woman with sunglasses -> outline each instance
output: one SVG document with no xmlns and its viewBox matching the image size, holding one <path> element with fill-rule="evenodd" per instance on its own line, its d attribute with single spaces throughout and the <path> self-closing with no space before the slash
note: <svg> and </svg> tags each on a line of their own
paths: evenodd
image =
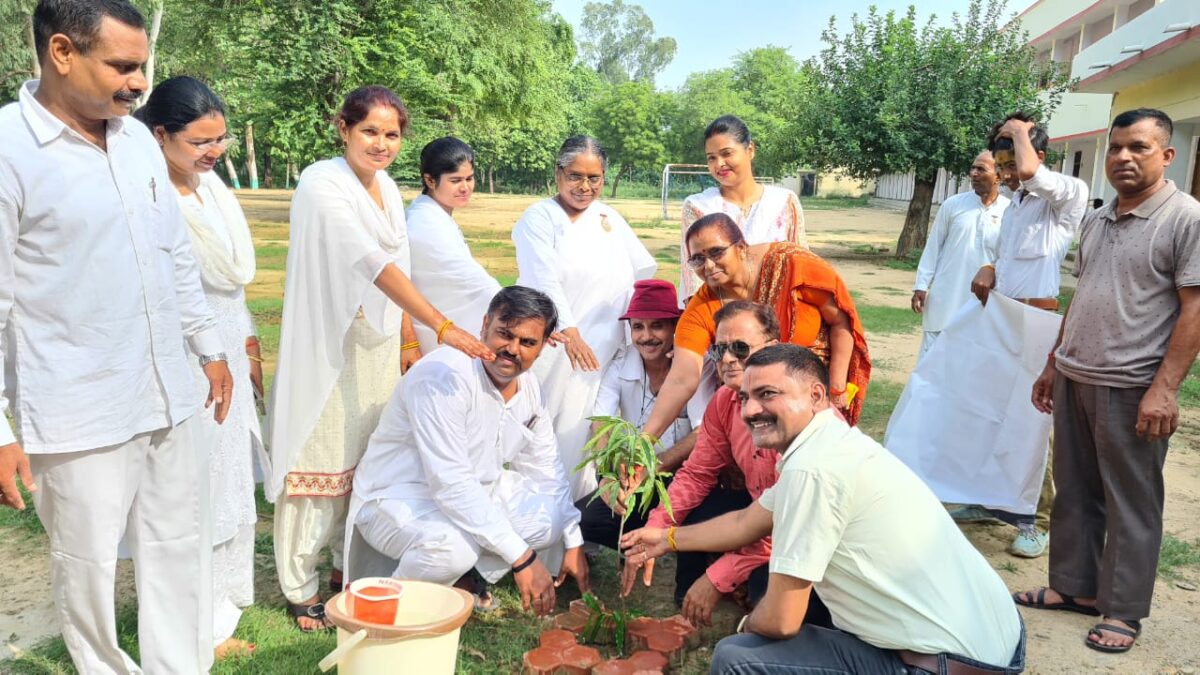
<svg viewBox="0 0 1200 675">
<path fill-rule="evenodd" d="M 710 123 L 704 133 L 704 149 L 709 172 L 718 184 L 684 199 L 682 212 L 683 234 L 698 218 L 715 213 L 724 213 L 736 223 L 750 245 L 784 241 L 807 246 L 803 210 L 795 193 L 783 187 L 759 184 L 754 178 L 753 163 L 756 147 L 746 123 L 734 115 L 724 115 Z M 683 266 L 681 273 L 681 297 L 690 297 L 703 285 L 703 281 L 693 269 Z M 681 260 L 687 258 L 687 243 L 685 238 L 681 243 Z"/>
<path fill-rule="evenodd" d="M 252 652 L 255 645 L 232 638 L 243 608 L 252 604 L 256 510 L 255 505 L 254 454 L 258 455 L 261 466 L 267 466 L 254 399 L 262 396 L 263 374 L 259 343 L 245 299 L 245 288 L 255 277 L 255 253 L 247 221 L 235 197 L 212 170 L 232 139 L 227 133 L 225 105 L 204 83 L 189 77 L 174 77 L 159 84 L 135 116 L 150 128 L 162 149 L 173 188 L 177 191 L 207 300 L 217 320 L 229 368 L 235 380 L 229 414 L 221 426 L 209 415 L 202 415 L 204 462 L 207 466 L 211 515 L 213 639 L 217 659 L 227 654 Z M 198 383 L 204 382 L 197 355 L 191 359 Z"/>
<path fill-rule="evenodd" d="M 559 312 L 560 349 L 545 351 L 532 367 L 543 387 L 549 413 L 553 416 L 560 452 L 572 482 L 572 497 L 576 500 L 594 491 L 597 482 L 592 471 L 574 472 L 589 436 L 590 416 L 604 369 L 625 342 L 625 330 L 619 318 L 626 309 L 636 281 L 652 277 L 658 265 L 619 213 L 599 201 L 608 160 L 598 141 L 590 136 L 573 136 L 563 143 L 555 163 L 557 194 L 528 208 L 512 231 L 519 270 L 518 284 L 541 290 L 551 297 Z"/>
<path fill-rule="evenodd" d="M 731 217 L 721 213 L 701 217 L 687 231 L 688 256 L 685 263 L 702 276 L 705 285 L 692 297 L 678 323 L 672 367 L 644 431 L 656 435 L 671 422 L 699 384 L 704 358 L 714 341 L 716 312 L 726 303 L 736 300 L 749 300 L 773 307 L 781 326 L 781 340 L 809 348 L 829 367 L 831 403 L 854 425 L 860 416 L 871 368 L 864 332 L 848 289 L 832 266 L 800 244 L 782 242 L 750 246 Z M 734 350 L 734 356 L 749 349 L 746 345 L 720 345 L 713 355 L 718 358 L 725 349 Z"/>
</svg>

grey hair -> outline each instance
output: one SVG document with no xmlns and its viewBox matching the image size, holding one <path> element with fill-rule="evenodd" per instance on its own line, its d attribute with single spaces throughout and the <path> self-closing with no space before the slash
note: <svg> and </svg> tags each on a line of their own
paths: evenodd
<svg viewBox="0 0 1200 675">
<path fill-rule="evenodd" d="M 586 135 L 576 135 L 566 139 L 560 148 L 555 163 L 556 168 L 564 170 L 578 158 L 587 155 L 595 155 L 601 160 L 602 170 L 607 171 L 608 165 L 607 153 L 596 138 Z"/>
</svg>

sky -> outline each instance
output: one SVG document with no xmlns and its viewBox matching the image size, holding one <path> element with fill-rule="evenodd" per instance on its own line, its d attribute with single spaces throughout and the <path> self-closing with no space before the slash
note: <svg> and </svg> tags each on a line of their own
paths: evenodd
<svg viewBox="0 0 1200 675">
<path fill-rule="evenodd" d="M 839 33 L 845 33 L 853 14 L 865 15 L 872 3 L 882 11 L 894 10 L 903 14 L 909 5 L 916 4 L 922 21 L 932 13 L 947 21 L 953 12 L 966 12 L 969 0 L 837 0 L 737 0 L 721 2 L 686 0 L 626 0 L 631 4 L 640 4 L 654 24 L 656 35 L 673 37 L 677 42 L 676 58 L 656 77 L 655 84 L 664 89 L 678 88 L 690 73 L 727 67 L 737 53 L 768 45 L 785 47 L 799 62 L 819 53 L 823 45 L 819 39 L 831 15 L 837 14 Z M 553 0 L 553 8 L 577 29 L 587 0 Z M 1025 9 L 1034 0 L 1010 0 L 1008 10 L 1012 13 Z"/>
</svg>

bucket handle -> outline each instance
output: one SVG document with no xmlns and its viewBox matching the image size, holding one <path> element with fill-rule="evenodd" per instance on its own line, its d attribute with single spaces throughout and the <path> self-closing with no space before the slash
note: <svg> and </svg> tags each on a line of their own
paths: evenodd
<svg viewBox="0 0 1200 675">
<path fill-rule="evenodd" d="M 367 637 L 367 629 L 364 628 L 357 631 L 320 661 L 318 665 L 322 672 L 327 672 L 335 665 L 353 648 L 361 642 Z"/>
</svg>

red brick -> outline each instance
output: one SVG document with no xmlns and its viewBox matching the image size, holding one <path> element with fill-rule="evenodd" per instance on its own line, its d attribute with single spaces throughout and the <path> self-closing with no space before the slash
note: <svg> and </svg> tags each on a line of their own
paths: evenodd
<svg viewBox="0 0 1200 675">
<path fill-rule="evenodd" d="M 592 675 L 632 675 L 635 671 L 628 661 L 613 659 L 601 663 L 595 666 L 592 671 Z"/>
<path fill-rule="evenodd" d="M 677 665 L 681 662 L 684 648 L 684 637 L 664 627 L 661 631 L 651 634 L 647 640 L 647 646 L 649 650 L 662 653 L 670 663 Z"/>
<path fill-rule="evenodd" d="M 570 601 L 568 608 L 568 612 L 584 617 L 585 619 L 591 616 L 592 612 L 588 605 L 582 598 L 581 598 Z"/>
<path fill-rule="evenodd" d="M 577 645 L 566 649 L 560 654 L 563 666 L 561 672 L 567 675 L 588 675 L 596 665 L 600 663 L 601 659 L 600 653 L 595 648 Z"/>
<path fill-rule="evenodd" d="M 583 629 L 587 622 L 587 618 L 571 612 L 555 616 L 554 625 L 557 629 L 569 631 L 575 634 L 579 634 Z"/>
<path fill-rule="evenodd" d="M 633 653 L 628 659 L 629 663 L 639 670 L 656 671 L 665 670 L 669 663 L 667 657 L 660 652 L 654 651 L 643 650 Z"/>
<path fill-rule="evenodd" d="M 539 647 L 525 653 L 523 660 L 524 668 L 523 675 L 552 675 L 561 667 L 562 663 L 559 654 L 556 650 L 544 647 Z"/>
<path fill-rule="evenodd" d="M 689 647 L 696 647 L 699 643 L 699 633 L 694 625 L 681 615 L 676 615 L 662 620 L 662 625 L 682 636 Z"/>
<path fill-rule="evenodd" d="M 551 629 L 543 632 L 540 638 L 540 646 L 550 648 L 558 651 L 562 651 L 577 644 L 576 634 L 568 630 L 555 629 Z"/>
<path fill-rule="evenodd" d="M 648 635 L 659 630 L 659 620 L 648 617 L 638 617 L 627 623 L 627 645 L 633 649 L 646 649 L 646 642 Z"/>
</svg>

